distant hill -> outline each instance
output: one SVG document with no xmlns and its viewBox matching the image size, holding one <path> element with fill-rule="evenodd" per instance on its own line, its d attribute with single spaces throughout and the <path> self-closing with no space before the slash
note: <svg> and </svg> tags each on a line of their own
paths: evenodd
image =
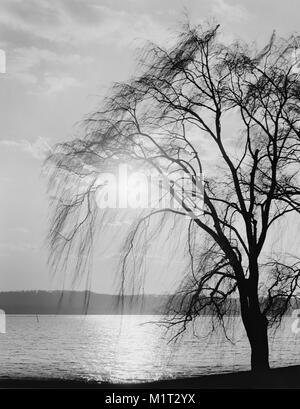
<svg viewBox="0 0 300 409">
<path fill-rule="evenodd" d="M 162 295 L 124 296 L 121 301 L 117 295 L 104 294 L 100 294 L 92 292 L 76 291 L 20 291 L 16 292 L 0 292 L 0 309 L 4 310 L 6 314 L 103 314 L 143 314 L 152 315 L 165 313 L 165 306 L 168 301 L 169 297 Z"/>
</svg>

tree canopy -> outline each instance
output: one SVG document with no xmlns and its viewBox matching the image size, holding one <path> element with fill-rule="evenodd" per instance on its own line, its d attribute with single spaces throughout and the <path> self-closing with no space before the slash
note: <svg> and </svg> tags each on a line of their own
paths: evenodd
<svg viewBox="0 0 300 409">
<path fill-rule="evenodd" d="M 99 109 L 88 116 L 84 123 L 83 137 L 59 145 L 48 159 L 51 171 L 50 186 L 55 191 L 54 210 L 49 238 L 52 251 L 50 259 L 55 267 L 62 268 L 71 254 L 77 254 L 76 273 L 80 274 L 85 268 L 93 249 L 93 241 L 98 223 L 96 215 L 102 212 L 97 206 L 95 196 L 101 187 L 97 182 L 100 173 L 124 163 L 129 163 L 139 170 L 153 169 L 163 175 L 170 175 L 178 171 L 189 176 L 196 187 L 200 177 L 204 176 L 203 205 L 201 214 L 195 212 L 195 190 L 183 190 L 179 198 L 169 176 L 170 189 L 180 206 L 176 208 L 145 209 L 138 213 L 125 243 L 120 270 L 123 285 L 126 276 L 132 274 L 133 266 L 131 256 L 134 248 L 141 245 L 141 231 L 148 229 L 148 242 L 165 229 L 171 229 L 170 218 L 176 223 L 185 239 L 189 264 L 178 292 L 174 308 L 173 322 L 181 324 L 183 329 L 203 310 L 209 306 L 221 322 L 230 305 L 230 297 L 239 297 L 242 317 L 253 350 L 254 347 L 254 328 L 258 321 L 267 324 L 277 322 L 297 298 L 300 273 L 300 262 L 297 254 L 290 254 L 288 248 L 274 254 L 267 242 L 269 238 L 276 239 L 281 233 L 277 225 L 280 221 L 297 223 L 299 219 L 300 201 L 299 157 L 300 139 L 299 120 L 300 77 L 297 70 L 299 43 L 297 35 L 283 40 L 273 35 L 262 51 L 238 41 L 224 45 L 218 38 L 219 26 L 205 28 L 186 25 L 174 46 L 162 48 L 152 44 L 147 46 L 141 56 L 137 74 L 130 81 L 115 84 Z"/>
</svg>

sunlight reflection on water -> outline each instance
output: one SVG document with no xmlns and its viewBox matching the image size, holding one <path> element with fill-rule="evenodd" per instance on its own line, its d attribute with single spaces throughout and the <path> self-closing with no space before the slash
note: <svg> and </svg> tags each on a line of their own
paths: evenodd
<svg viewBox="0 0 300 409">
<path fill-rule="evenodd" d="M 250 352 L 248 343 L 238 318 L 229 318 L 235 344 L 229 343 L 219 331 L 209 338 L 203 338 L 209 322 L 209 317 L 200 317 L 197 327 L 202 328 L 198 338 L 192 336 L 191 331 L 176 343 L 168 343 L 170 335 L 166 335 L 164 329 L 154 324 L 140 325 L 146 321 L 157 321 L 161 318 L 157 316 L 47 316 L 41 315 L 38 322 L 35 316 L 7 316 L 7 334 L 0 334 L 0 377 L 42 377 L 79 378 L 118 382 L 148 381 L 165 378 L 197 375 L 249 369 Z M 291 319 L 287 316 L 278 332 L 270 335 L 271 366 L 283 366 L 289 364 L 300 364 L 300 337 L 291 331 Z"/>
</svg>

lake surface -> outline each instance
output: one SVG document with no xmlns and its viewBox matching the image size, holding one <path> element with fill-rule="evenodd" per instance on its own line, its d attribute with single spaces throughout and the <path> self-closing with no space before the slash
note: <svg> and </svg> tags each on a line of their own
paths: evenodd
<svg viewBox="0 0 300 409">
<path fill-rule="evenodd" d="M 159 321 L 162 317 L 154 316 L 51 316 L 47 315 L 33 316 L 11 316 L 7 317 L 6 334 L 0 334 L 0 378 L 12 377 L 67 378 L 80 378 L 114 382 L 131 382 L 152 380 L 249 369 L 250 351 L 247 339 L 239 318 L 227 318 L 230 329 L 228 334 L 235 344 L 228 341 L 220 330 L 207 337 L 210 326 L 210 317 L 200 317 L 195 325 L 196 337 L 191 330 L 175 343 L 167 343 L 172 333 L 166 334 L 163 328 L 155 324 L 145 323 L 147 321 Z M 270 333 L 270 344 L 271 366 L 300 365 L 300 334 L 293 333 L 291 329 L 292 317 L 287 317 L 276 333 Z"/>
</svg>

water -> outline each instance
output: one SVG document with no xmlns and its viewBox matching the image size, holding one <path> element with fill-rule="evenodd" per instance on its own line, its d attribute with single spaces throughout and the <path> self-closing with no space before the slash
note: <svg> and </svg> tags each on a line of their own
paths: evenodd
<svg viewBox="0 0 300 409">
<path fill-rule="evenodd" d="M 249 369 L 250 352 L 247 339 L 238 318 L 228 318 L 231 330 L 229 334 L 234 340 L 234 344 L 226 340 L 222 332 L 218 331 L 208 338 L 203 336 L 209 331 L 210 317 L 201 317 L 196 325 L 197 329 L 197 338 L 190 331 L 175 344 L 167 342 L 170 337 L 163 328 L 153 324 L 141 325 L 146 321 L 158 321 L 161 317 L 153 316 L 50 316 L 40 315 L 37 320 L 36 316 L 12 316 L 7 316 L 7 334 L 0 334 L 0 377 L 79 378 L 102 381 L 119 382 L 128 382 L 145 381 Z M 291 331 L 292 318 L 287 317 L 276 334 L 270 334 L 270 358 L 271 366 L 300 365 L 300 333 L 298 336 Z"/>
</svg>

